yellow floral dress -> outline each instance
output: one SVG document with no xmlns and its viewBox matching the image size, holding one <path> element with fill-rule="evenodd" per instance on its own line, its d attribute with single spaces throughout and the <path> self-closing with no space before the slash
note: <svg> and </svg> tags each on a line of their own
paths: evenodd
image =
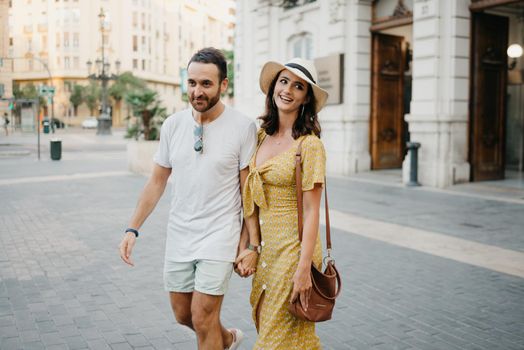
<svg viewBox="0 0 524 350">
<path fill-rule="evenodd" d="M 256 311 L 262 296 L 264 294 L 260 315 L 260 324 L 257 324 L 258 336 L 254 349 L 274 350 L 306 350 L 321 349 L 320 341 L 315 332 L 315 323 L 298 320 L 290 314 L 287 308 L 292 290 L 292 279 L 299 261 L 300 246 L 297 229 L 297 205 L 295 179 L 295 153 L 299 143 L 303 138 L 302 147 L 302 181 L 303 191 L 312 190 L 315 183 L 324 183 L 325 169 L 325 151 L 321 140 L 314 135 L 303 136 L 294 141 L 293 146 L 256 167 L 256 156 L 260 145 L 266 136 L 264 131 L 260 130 L 258 136 L 258 147 L 249 164 L 249 173 L 243 195 L 244 212 L 247 217 L 252 214 L 256 205 L 259 209 L 259 217 L 262 247 L 253 281 L 250 302 L 253 308 L 252 315 L 256 324 Z M 319 267 L 322 260 L 322 250 L 319 235 L 317 239 L 312 261 Z"/>
</svg>

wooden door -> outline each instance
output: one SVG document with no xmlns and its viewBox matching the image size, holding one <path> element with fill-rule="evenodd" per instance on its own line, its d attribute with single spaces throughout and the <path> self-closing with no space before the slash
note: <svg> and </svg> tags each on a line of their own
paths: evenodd
<svg viewBox="0 0 524 350">
<path fill-rule="evenodd" d="M 472 38 L 471 84 L 470 99 L 470 161 L 472 168 L 471 175 L 472 181 L 504 179 L 505 116 L 506 108 L 507 70 L 508 18 L 481 13 L 473 13 Z"/>
<path fill-rule="evenodd" d="M 372 85 L 370 135 L 371 163 L 372 169 L 401 168 L 404 152 L 404 126 L 403 89 L 404 63 L 405 57 L 403 47 L 404 37 L 373 33 L 372 68 Z"/>
</svg>

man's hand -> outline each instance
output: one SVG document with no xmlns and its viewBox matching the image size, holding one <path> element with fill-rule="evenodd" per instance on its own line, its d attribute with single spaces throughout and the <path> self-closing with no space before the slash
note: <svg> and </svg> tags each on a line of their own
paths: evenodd
<svg viewBox="0 0 524 350">
<path fill-rule="evenodd" d="M 136 241 L 136 237 L 134 233 L 130 232 L 127 232 L 121 242 L 119 246 L 120 256 L 122 260 L 126 263 L 131 266 L 135 266 L 131 259 L 131 253 Z"/>
<path fill-rule="evenodd" d="M 247 277 L 256 272 L 256 267 L 258 259 L 258 253 L 254 251 L 248 249 L 244 249 L 237 257 L 235 263 L 236 267 L 235 271 L 242 277 Z"/>
</svg>

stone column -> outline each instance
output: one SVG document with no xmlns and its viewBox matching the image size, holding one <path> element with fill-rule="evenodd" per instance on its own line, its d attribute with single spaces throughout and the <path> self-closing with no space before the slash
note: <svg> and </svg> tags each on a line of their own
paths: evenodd
<svg viewBox="0 0 524 350">
<path fill-rule="evenodd" d="M 333 152 L 329 155 L 335 158 L 334 162 L 342 164 L 343 168 L 334 169 L 336 173 L 341 173 L 345 175 L 370 170 L 369 137 L 370 97 L 370 83 L 371 35 L 369 31 L 371 24 L 371 0 L 351 0 L 346 2 L 345 41 L 344 80 L 344 103 L 342 113 L 342 119 L 339 125 L 340 142 L 337 148 L 338 152 Z"/>
<path fill-rule="evenodd" d="M 237 18 L 235 42 L 235 60 L 236 64 L 235 79 L 235 107 L 250 117 L 255 118 L 259 116 L 264 110 L 264 102 L 263 95 L 260 91 L 258 83 L 260 70 L 263 64 L 269 59 L 271 38 L 270 35 L 270 14 L 277 9 L 267 0 L 241 1 L 237 2 Z"/>
<path fill-rule="evenodd" d="M 470 23 L 469 0 L 417 0 L 414 5 L 413 50 L 413 89 L 411 107 L 411 114 L 406 115 L 412 141 L 422 143 L 419 152 L 419 181 L 422 185 L 442 188 L 456 183 L 469 181 L 470 169 L 468 161 L 468 126 Z M 409 166 L 407 157 L 403 164 L 404 174 Z"/>
</svg>

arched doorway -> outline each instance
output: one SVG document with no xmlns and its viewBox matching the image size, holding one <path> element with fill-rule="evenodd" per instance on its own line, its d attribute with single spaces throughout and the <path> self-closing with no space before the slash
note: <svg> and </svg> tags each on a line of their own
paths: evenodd
<svg viewBox="0 0 524 350">
<path fill-rule="evenodd" d="M 512 43 L 524 46 L 524 0 L 505 0 L 477 1 L 473 0 L 470 8 L 472 12 L 471 23 L 470 98 L 469 143 L 469 157 L 471 165 L 471 181 L 497 180 L 505 178 L 507 173 L 512 171 L 521 173 L 524 169 L 524 114 L 523 110 L 524 100 L 522 93 L 524 66 L 521 58 L 508 63 L 507 48 Z"/>
<path fill-rule="evenodd" d="M 409 5 L 403 1 L 384 0 L 380 1 L 376 0 L 373 4 L 372 25 L 370 29 L 372 33 L 371 88 L 370 148 L 372 170 L 401 168 L 405 153 L 405 146 L 409 138 L 407 125 L 403 117 L 408 112 L 411 99 L 411 49 L 413 16 Z"/>
</svg>

